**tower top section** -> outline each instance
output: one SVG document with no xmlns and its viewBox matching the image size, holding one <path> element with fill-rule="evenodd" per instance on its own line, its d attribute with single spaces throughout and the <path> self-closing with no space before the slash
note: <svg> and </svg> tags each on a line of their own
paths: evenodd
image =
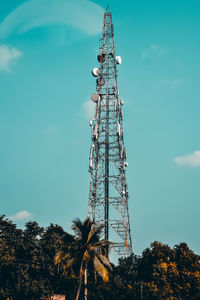
<svg viewBox="0 0 200 300">
<path fill-rule="evenodd" d="M 106 12 L 110 12 L 109 4 L 107 4 L 106 11 Z"/>
</svg>

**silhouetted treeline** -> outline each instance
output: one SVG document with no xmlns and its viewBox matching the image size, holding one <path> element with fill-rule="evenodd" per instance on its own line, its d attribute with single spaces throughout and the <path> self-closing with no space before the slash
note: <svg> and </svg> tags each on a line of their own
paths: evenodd
<svg viewBox="0 0 200 300">
<path fill-rule="evenodd" d="M 0 220 L 0 299 L 5 299 L 12 296 L 15 299 L 37 299 L 46 298 L 54 294 L 65 294 L 67 300 L 74 299 L 79 279 L 79 273 L 76 269 L 68 273 L 63 271 L 65 267 L 61 264 L 57 266 L 54 261 L 56 255 L 60 252 L 64 253 L 68 251 L 70 245 L 74 243 L 75 237 L 64 231 L 61 226 L 52 224 L 46 228 L 42 228 L 35 222 L 27 222 L 24 230 L 19 229 L 11 222 L 1 215 Z M 200 299 L 200 265 L 199 256 L 193 253 L 185 243 L 175 245 L 173 249 L 167 245 L 157 242 L 153 242 L 148 249 L 144 250 L 141 256 L 133 255 L 127 258 L 119 259 L 118 265 L 113 267 L 109 282 L 104 283 L 100 277 L 94 278 L 88 269 L 88 299 L 138 299 L 192 299 Z M 79 297 L 83 300 L 83 292 Z"/>
</svg>

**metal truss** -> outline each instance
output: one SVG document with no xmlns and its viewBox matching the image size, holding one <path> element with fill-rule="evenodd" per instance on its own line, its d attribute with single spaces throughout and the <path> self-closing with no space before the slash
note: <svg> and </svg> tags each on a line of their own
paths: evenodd
<svg viewBox="0 0 200 300">
<path fill-rule="evenodd" d="M 99 64 L 96 87 L 98 98 L 96 102 L 96 110 L 95 115 L 90 124 L 91 128 L 92 146 L 91 146 L 89 163 L 90 179 L 90 183 L 88 207 L 88 214 L 93 221 L 104 225 L 104 239 L 114 242 L 113 249 L 117 252 L 119 256 L 129 256 L 132 252 L 132 248 L 128 207 L 128 187 L 126 181 L 126 150 L 124 146 L 123 121 L 123 111 L 122 109 L 123 103 L 119 98 L 117 83 L 117 63 L 114 44 L 112 17 L 108 7 L 104 13 L 103 32 L 100 41 L 100 53 L 98 57 Z"/>
</svg>

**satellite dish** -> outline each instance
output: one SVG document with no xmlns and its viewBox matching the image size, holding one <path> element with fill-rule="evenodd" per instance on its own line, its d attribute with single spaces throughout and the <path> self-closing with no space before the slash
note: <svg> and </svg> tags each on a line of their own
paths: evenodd
<svg viewBox="0 0 200 300">
<path fill-rule="evenodd" d="M 92 75 L 95 77 L 99 77 L 97 76 L 101 73 L 99 68 L 93 68 L 92 73 Z"/>
<path fill-rule="evenodd" d="M 103 78 L 98 78 L 97 81 L 97 85 L 102 86 L 106 83 L 104 81 Z"/>
<path fill-rule="evenodd" d="M 122 62 L 121 56 L 116 56 L 116 62 L 117 64 L 121 64 Z"/>
<path fill-rule="evenodd" d="M 106 56 L 103 52 L 103 54 L 101 54 L 97 56 L 97 60 L 100 62 L 104 62 L 106 58 Z"/>
<path fill-rule="evenodd" d="M 100 98 L 99 94 L 92 94 L 91 96 L 91 100 L 96 103 L 97 102 L 101 99 Z"/>
</svg>

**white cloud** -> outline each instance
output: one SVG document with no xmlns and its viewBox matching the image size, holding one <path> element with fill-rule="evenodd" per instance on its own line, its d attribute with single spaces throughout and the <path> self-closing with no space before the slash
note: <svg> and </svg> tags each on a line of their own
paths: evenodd
<svg viewBox="0 0 200 300">
<path fill-rule="evenodd" d="M 49 134 L 58 132 L 58 128 L 56 127 L 46 127 L 44 130 L 45 133 Z"/>
<path fill-rule="evenodd" d="M 156 50 L 160 48 L 160 45 L 158 44 L 151 44 L 150 47 L 152 50 Z"/>
<path fill-rule="evenodd" d="M 24 211 L 20 211 L 15 214 L 9 218 L 13 221 L 22 220 L 30 219 L 29 218 L 33 217 L 33 214 L 25 210 Z"/>
<path fill-rule="evenodd" d="M 156 45 L 155 43 L 150 45 L 145 49 L 141 50 L 140 55 L 141 59 L 145 62 L 149 62 L 156 56 L 162 56 L 166 54 L 167 53 L 167 49 L 165 47 L 161 47 L 161 45 L 157 44 Z"/>
<path fill-rule="evenodd" d="M 9 71 L 11 70 L 11 67 L 16 60 L 21 56 L 22 56 L 22 52 L 17 49 L 13 47 L 11 47 L 7 45 L 0 45 L 0 70 Z"/>
<path fill-rule="evenodd" d="M 89 118 L 93 118 L 95 113 L 96 105 L 95 103 L 90 100 L 89 100 L 85 102 L 82 107 L 84 111 L 85 117 L 89 119 Z"/>
<path fill-rule="evenodd" d="M 83 32 L 89 35 L 95 35 L 101 32 L 102 28 L 102 23 L 103 15 L 104 11 L 102 7 L 90 1 L 86 0 L 29 0 L 23 3 L 10 13 L 0 24 L 0 38 L 4 38 L 9 36 L 11 34 L 22 34 L 27 32 L 35 28 L 54 24 L 59 25 L 71 26 L 78 29 Z"/>
<path fill-rule="evenodd" d="M 185 165 L 191 167 L 200 167 L 200 150 L 196 151 L 191 154 L 183 156 L 178 156 L 174 158 L 174 162 L 178 165 Z"/>
</svg>

